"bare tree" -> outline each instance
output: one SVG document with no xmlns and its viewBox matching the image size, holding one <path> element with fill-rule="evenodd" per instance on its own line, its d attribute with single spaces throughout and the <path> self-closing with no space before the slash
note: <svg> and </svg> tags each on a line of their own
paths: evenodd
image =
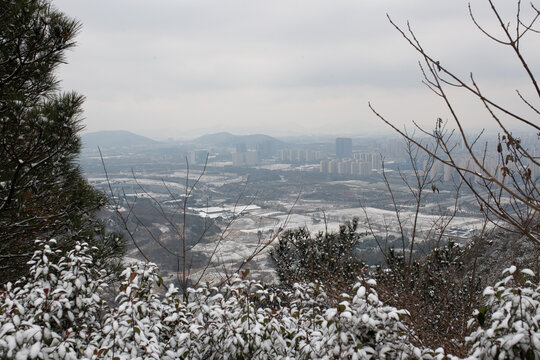
<svg viewBox="0 0 540 360">
<path fill-rule="evenodd" d="M 443 164 L 455 170 L 463 182 L 475 195 L 480 209 L 495 226 L 502 227 L 507 230 L 519 232 L 536 244 L 540 245 L 540 229 L 538 215 L 540 208 L 540 196 L 537 178 L 540 162 L 534 148 L 528 147 L 511 130 L 514 125 L 524 125 L 540 137 L 540 89 L 535 74 L 522 49 L 523 40 L 527 36 L 538 36 L 540 29 L 534 27 L 540 15 L 539 6 L 534 1 L 525 6 L 521 0 L 515 0 L 515 14 L 506 17 L 492 0 L 486 0 L 495 23 L 500 31 L 500 36 L 489 31 L 480 23 L 469 4 L 470 18 L 479 30 L 489 39 L 509 49 L 515 56 L 521 69 L 526 75 L 532 90 L 530 99 L 525 97 L 523 90 L 516 89 L 516 95 L 528 109 L 529 115 L 523 115 L 523 110 L 512 108 L 495 101 L 486 95 L 471 73 L 467 80 L 458 75 L 433 56 L 424 48 L 409 24 L 404 28 L 400 27 L 388 16 L 389 21 L 422 58 L 419 64 L 424 78 L 423 82 L 434 94 L 440 98 L 451 116 L 449 120 L 437 119 L 435 129 L 429 131 L 414 122 L 414 126 L 424 135 L 432 139 L 440 152 L 435 151 L 431 148 L 395 125 L 369 104 L 374 114 L 405 138 Z M 457 112 L 455 102 L 448 90 L 452 88 L 458 88 L 463 90 L 482 105 L 487 116 L 499 130 L 498 141 L 482 144 L 479 140 L 482 133 L 472 136 L 465 131 L 464 123 L 468 120 Z M 465 160 L 456 155 L 456 146 L 461 143 L 467 155 Z M 533 146 L 539 145 L 537 138 Z"/>
<path fill-rule="evenodd" d="M 375 241 L 386 262 L 386 268 L 373 274 L 377 279 L 377 290 L 380 297 L 385 303 L 409 310 L 410 316 L 406 320 L 411 330 L 410 341 L 421 346 L 442 347 L 450 353 L 465 356 L 467 352 L 464 339 L 468 334 L 467 322 L 471 312 L 479 302 L 481 289 L 476 273 L 476 260 L 478 256 L 478 242 L 472 241 L 474 246 L 470 252 L 468 247 L 455 245 L 451 238 L 447 237 L 447 229 L 458 214 L 462 183 L 459 178 L 451 179 L 451 183 L 444 184 L 444 179 L 436 171 L 437 160 L 431 155 L 424 156 L 422 149 L 412 141 L 405 137 L 405 146 L 410 170 L 398 170 L 392 173 L 383 166 L 382 176 L 385 183 L 393 212 L 393 220 L 378 225 L 370 218 L 368 209 L 361 203 L 364 213 L 368 231 Z M 416 140 L 436 155 L 439 151 L 437 142 L 429 146 L 423 140 Z M 429 204 L 429 219 L 424 211 Z M 392 237 L 393 233 L 398 235 L 398 239 Z M 453 188 L 451 196 L 447 192 Z M 485 231 L 485 223 L 481 232 Z M 482 233 L 479 239 L 484 239 Z"/>
<path fill-rule="evenodd" d="M 409 23 L 401 28 L 388 16 L 389 21 L 421 57 L 419 64 L 424 83 L 441 101 L 449 115 L 449 119 L 437 118 L 434 129 L 427 129 L 414 122 L 414 133 L 400 128 L 369 104 L 374 114 L 402 136 L 408 144 L 408 149 L 420 150 L 435 164 L 443 167 L 456 175 L 456 195 L 454 209 L 427 233 L 433 235 L 435 246 L 453 217 L 457 215 L 460 183 L 471 191 L 485 220 L 484 226 L 466 247 L 435 247 L 427 257 L 415 264 L 411 262 L 412 251 L 418 242 L 417 215 L 412 217 L 411 243 L 407 251 L 403 245 L 403 263 L 397 272 L 392 270 L 383 273 L 378 282 L 378 291 L 381 298 L 392 305 L 407 309 L 411 313 L 410 324 L 416 335 L 411 341 L 442 347 L 455 355 L 468 353 L 463 341 L 468 332 L 466 322 L 473 308 L 480 304 L 482 281 L 481 269 L 485 269 L 485 264 L 480 265 L 480 257 L 485 249 L 487 233 L 491 227 L 486 226 L 490 221 L 495 227 L 521 234 L 537 248 L 540 244 L 538 175 L 540 159 L 537 155 L 538 138 L 527 144 L 512 131 L 518 126 L 524 126 L 534 134 L 540 136 L 540 91 L 534 72 L 523 51 L 525 37 L 536 37 L 540 32 L 535 26 L 540 13 L 534 2 L 524 6 L 520 0 L 514 0 L 515 12 L 507 18 L 493 0 L 485 0 L 500 35 L 487 31 L 469 4 L 470 18 L 476 27 L 489 39 L 508 48 L 514 55 L 520 68 L 527 77 L 530 89 L 516 89 L 516 99 L 522 104 L 517 107 L 506 106 L 489 97 L 472 74 L 467 78 L 463 78 L 426 50 Z M 453 94 L 454 89 L 461 90 L 477 101 L 499 134 L 496 140 L 483 141 L 486 134 L 482 131 L 477 134 L 469 134 L 464 125 L 471 121 L 458 111 L 458 103 Z M 417 205 L 431 185 L 429 178 L 425 181 L 425 172 L 417 171 L 413 165 L 414 180 L 410 182 L 402 176 Z M 403 224 L 407 221 L 402 214 L 385 174 L 385 179 L 394 207 L 401 233 L 407 233 Z M 379 247 L 385 249 L 384 238 Z"/>
<path fill-rule="evenodd" d="M 367 233 L 371 235 L 375 241 L 388 266 L 394 257 L 397 256 L 403 259 L 403 274 L 409 274 L 414 261 L 428 255 L 431 250 L 438 248 L 442 245 L 446 230 L 457 215 L 462 183 L 459 179 L 453 179 L 453 189 L 450 194 L 440 195 L 439 188 L 443 182 L 441 176 L 435 171 L 436 159 L 432 156 L 423 156 L 422 149 L 411 140 L 405 139 L 404 143 L 405 151 L 410 170 L 398 169 L 394 175 L 405 190 L 397 195 L 395 187 L 383 160 L 382 165 L 382 177 L 385 184 L 393 212 L 394 222 L 384 224 L 384 236 L 377 235 L 376 224 L 372 221 L 363 200 L 359 199 L 367 228 Z M 390 232 L 397 233 L 401 243 L 400 247 L 390 240 Z M 431 208 L 429 215 L 431 219 L 427 222 L 423 219 L 427 214 L 421 213 L 429 203 Z M 432 153 L 438 153 L 438 143 L 432 145 L 424 144 Z M 443 196 L 448 204 L 448 199 L 453 199 L 452 204 L 440 205 Z M 421 140 L 416 141 L 423 144 Z M 392 227 L 395 231 L 390 231 Z"/>
<path fill-rule="evenodd" d="M 136 199 L 131 201 L 125 193 L 116 197 L 102 155 L 101 157 L 110 194 L 111 204 L 123 230 L 134 246 L 145 261 L 151 261 L 153 257 L 145 252 L 136 233 L 139 229 L 146 233 L 153 243 L 167 256 L 173 258 L 176 263 L 176 278 L 186 300 L 188 287 L 197 287 L 211 271 L 218 271 L 222 277 L 218 281 L 222 283 L 229 279 L 231 275 L 238 272 L 248 265 L 254 258 L 264 252 L 285 227 L 288 221 L 288 216 L 283 224 L 267 238 L 259 236 L 258 241 L 248 254 L 236 263 L 227 265 L 221 258 L 221 249 L 223 242 L 229 238 L 231 229 L 236 219 L 253 203 L 255 196 L 243 202 L 249 180 L 246 180 L 232 207 L 231 215 L 219 222 L 214 218 L 202 217 L 202 227 L 198 233 L 188 231 L 189 225 L 194 226 L 195 218 L 201 219 L 189 209 L 189 201 L 193 199 L 195 189 L 200 186 L 207 169 L 208 156 L 200 172 L 195 178 L 191 178 L 191 171 L 189 162 L 186 158 L 186 174 L 183 187 L 184 193 L 180 196 L 174 193 L 166 182 L 162 180 L 163 186 L 166 190 L 170 199 L 177 204 L 173 211 L 163 206 L 162 202 L 153 195 L 139 180 L 133 170 L 132 177 L 141 195 L 151 200 L 152 207 L 163 223 L 171 230 L 174 242 L 164 242 L 162 237 L 153 233 L 136 209 Z M 217 235 L 212 236 L 214 241 L 205 252 L 206 258 L 195 265 L 194 254 L 201 251 L 197 249 L 211 232 L 215 232 L 219 228 Z M 289 210 L 289 216 L 295 205 Z"/>
</svg>

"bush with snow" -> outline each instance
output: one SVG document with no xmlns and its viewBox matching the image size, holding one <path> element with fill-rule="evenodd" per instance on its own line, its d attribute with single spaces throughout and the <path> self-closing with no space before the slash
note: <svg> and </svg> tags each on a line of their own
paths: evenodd
<svg viewBox="0 0 540 360">
<path fill-rule="evenodd" d="M 466 340 L 472 344 L 471 357 L 481 359 L 540 359 L 540 288 L 535 280 L 535 275 L 531 270 L 525 269 L 518 271 L 514 265 L 503 271 L 503 279 L 493 287 L 488 287 L 483 291 L 487 299 L 486 304 L 474 313 L 474 318 L 469 321 L 469 326 L 478 326 Z"/>
<path fill-rule="evenodd" d="M 342 359 L 435 359 L 456 358 L 445 355 L 444 350 L 421 349 L 410 345 L 412 335 L 403 320 L 409 313 L 381 303 L 376 293 L 373 280 L 362 279 L 354 286 L 354 296 L 343 295 L 343 301 L 336 305 L 319 283 L 295 284 L 291 290 L 269 288 L 258 282 L 246 278 L 246 273 L 233 277 L 229 283 L 219 288 L 208 285 L 188 290 L 190 300 L 186 303 L 176 287 L 165 288 L 154 264 L 132 265 L 126 269 L 114 301 L 105 301 L 111 293 L 93 263 L 91 247 L 81 242 L 64 257 L 54 249 L 55 241 L 41 242 L 32 259 L 30 277 L 4 287 L 0 294 L 0 358 L 81 359 L 115 358 L 122 359 Z M 520 294 L 508 288 L 509 280 L 505 280 L 497 289 L 504 285 L 500 298 L 506 298 L 506 291 L 515 295 L 508 300 L 521 299 L 519 303 L 511 302 L 512 306 L 501 307 L 510 311 L 517 305 L 521 312 L 511 312 L 512 319 L 504 332 L 499 331 L 500 322 L 493 326 L 493 332 L 479 328 L 472 336 L 474 357 L 481 353 L 492 354 L 489 343 L 509 344 L 506 338 L 515 340 L 512 346 L 537 341 L 537 307 L 538 288 L 524 286 Z M 526 329 L 534 331 L 534 336 L 527 335 Z M 497 319 L 497 309 L 489 319 Z"/>
</svg>

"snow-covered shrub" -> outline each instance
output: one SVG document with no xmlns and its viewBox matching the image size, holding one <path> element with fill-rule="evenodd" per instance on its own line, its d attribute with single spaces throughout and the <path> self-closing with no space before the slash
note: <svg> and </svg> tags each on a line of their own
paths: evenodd
<svg viewBox="0 0 540 360">
<path fill-rule="evenodd" d="M 408 316 L 407 312 L 383 305 L 374 289 L 368 285 L 376 285 L 372 281 L 363 285 L 357 283 L 356 294 L 352 299 L 343 301 L 335 307 L 328 308 L 323 315 L 319 317 L 320 329 L 312 334 L 312 346 L 315 350 L 309 358 L 327 357 L 334 358 L 338 357 L 363 359 L 368 358 L 396 358 L 410 350 L 408 343 L 406 326 L 400 321 L 400 316 Z"/>
<path fill-rule="evenodd" d="M 465 344 L 465 338 L 470 334 L 466 324 L 474 309 L 479 307 L 482 289 L 476 277 L 471 276 L 470 267 L 465 263 L 469 252 L 465 247 L 451 243 L 432 250 L 425 258 L 415 259 L 409 264 L 406 260 L 401 251 L 388 251 L 388 268 L 384 269 L 380 268 L 373 274 L 377 280 L 377 290 L 380 298 L 385 304 L 410 311 L 410 316 L 407 320 L 408 328 L 415 333 L 414 345 L 436 348 L 442 347 L 445 351 L 456 355 L 467 356 L 468 348 Z"/>
<path fill-rule="evenodd" d="M 0 358 L 81 359 L 113 358 L 124 359 L 207 359 L 352 358 L 365 359 L 405 357 L 422 353 L 407 344 L 407 329 L 399 319 L 407 313 L 382 304 L 369 281 L 356 286 L 356 294 L 335 307 L 320 283 L 296 284 L 288 291 L 266 287 L 256 281 L 246 279 L 246 273 L 235 276 L 227 285 L 217 288 L 207 285 L 189 291 L 189 301 L 185 304 L 178 289 L 172 285 L 165 291 L 154 264 L 133 264 L 122 273 L 123 279 L 112 306 L 104 300 L 106 288 L 102 272 L 96 270 L 92 258 L 93 249 L 84 243 L 77 243 L 74 249 L 62 257 L 54 248 L 57 244 L 52 240 L 48 242 L 38 241 L 38 249 L 32 258 L 30 276 L 14 284 L 7 284 L 0 293 Z"/>
<path fill-rule="evenodd" d="M 37 250 L 29 263 L 31 267 L 29 277 L 21 280 L 14 285 L 8 283 L 0 293 L 0 357 L 23 359 L 28 357 L 77 359 L 81 349 L 92 348 L 92 339 L 100 327 L 100 316 L 105 304 L 98 292 L 105 287 L 101 279 L 101 274 L 92 264 L 91 250 L 86 243 L 77 243 L 74 249 L 54 264 L 49 260 L 60 256 L 59 251 L 53 249 L 57 242 L 53 240 L 47 242 L 37 241 Z"/>
<path fill-rule="evenodd" d="M 218 288 L 207 285 L 189 290 L 187 303 L 176 286 L 165 288 L 154 264 L 132 264 L 122 273 L 123 278 L 114 301 L 92 259 L 93 249 L 84 243 L 78 243 L 65 257 L 55 250 L 55 241 L 40 242 L 32 259 L 30 276 L 14 284 L 7 284 L 0 292 L 0 358 L 81 359 L 367 359 L 458 359 L 440 349 L 434 350 L 411 345 L 414 335 L 402 319 L 409 316 L 408 312 L 383 304 L 375 290 L 375 280 L 362 279 L 354 287 L 354 296 L 343 294 L 341 302 L 335 305 L 335 297 L 328 295 L 321 283 L 295 284 L 289 290 L 267 287 L 256 281 L 247 279 L 245 273 L 234 276 L 229 283 Z M 487 305 L 476 313 L 473 323 L 482 325 L 468 338 L 472 345 L 471 358 L 524 358 L 539 357 L 539 290 L 531 280 L 533 274 L 525 269 L 520 275 L 512 268 L 505 272 L 506 277 L 494 287 L 486 289 Z"/>
<path fill-rule="evenodd" d="M 471 353 L 471 358 L 482 359 L 540 359 L 540 288 L 537 282 L 533 282 L 535 275 L 531 270 L 525 269 L 518 272 L 515 266 L 503 270 L 503 279 L 493 287 L 487 287 L 484 292 L 487 299 L 485 306 L 475 311 L 474 318 L 469 321 L 469 326 L 477 327 L 466 340 L 472 344 Z"/>
<path fill-rule="evenodd" d="M 274 359 L 287 352 L 291 345 L 284 333 L 288 336 L 298 319 L 291 318 L 289 308 L 265 308 L 257 305 L 263 302 L 265 296 L 272 297 L 271 291 L 265 290 L 262 285 L 257 282 L 237 276 L 232 279 L 230 284 L 226 285 L 219 289 L 207 285 L 197 289 L 189 289 L 189 301 L 186 307 L 188 320 L 188 326 L 177 328 L 180 355 L 189 354 L 190 358 L 220 359 L 256 358 L 261 359 Z"/>
<path fill-rule="evenodd" d="M 306 227 L 284 231 L 279 237 L 278 242 L 270 251 L 270 255 L 276 266 L 276 271 L 282 286 L 290 287 L 297 282 L 307 283 L 316 281 L 323 282 L 328 292 L 338 296 L 342 293 L 351 291 L 364 266 L 355 250 L 359 238 L 356 232 L 358 224 L 358 217 L 341 225 L 338 232 L 324 232 L 310 233 Z"/>
<path fill-rule="evenodd" d="M 149 358 L 160 359 L 162 351 L 161 337 L 163 304 L 154 289 L 162 284 L 162 280 L 157 274 L 157 267 L 153 264 L 143 264 L 136 266 L 128 267 L 122 274 L 124 279 L 120 287 L 120 291 L 116 298 L 117 307 L 109 309 L 103 316 L 102 329 L 94 334 L 94 344 L 98 345 L 97 353 L 110 356 L 111 358 L 130 359 L 145 359 Z"/>
<path fill-rule="evenodd" d="M 399 318 L 407 313 L 385 305 L 380 302 L 374 289 L 367 285 L 358 285 L 357 292 L 353 298 L 334 307 L 327 306 L 330 301 L 320 284 L 295 284 L 293 290 L 276 293 L 276 289 L 266 289 L 258 282 L 235 277 L 231 283 L 219 289 L 206 286 L 190 290 L 190 301 L 187 305 L 188 327 L 178 328 L 177 352 L 169 351 L 170 355 L 177 357 L 188 354 L 194 358 L 217 359 L 236 359 L 240 358 L 267 359 L 285 358 L 304 359 L 332 359 L 336 358 L 377 359 L 405 357 L 415 355 L 415 349 L 408 345 L 407 330 Z"/>
</svg>

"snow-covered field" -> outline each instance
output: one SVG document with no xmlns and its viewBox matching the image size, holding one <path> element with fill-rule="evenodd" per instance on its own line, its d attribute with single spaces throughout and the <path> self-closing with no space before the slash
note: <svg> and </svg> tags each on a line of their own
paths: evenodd
<svg viewBox="0 0 540 360">
<path fill-rule="evenodd" d="M 278 213 L 271 211 L 265 214 L 262 209 L 251 216 L 266 217 L 271 217 L 277 221 L 270 226 L 250 228 L 249 226 L 239 229 L 244 232 L 253 233 L 260 231 L 266 233 L 279 227 L 286 228 L 290 228 L 307 227 L 311 232 L 326 231 L 334 231 L 338 230 L 340 225 L 346 221 L 350 221 L 354 217 L 359 217 L 359 231 L 366 231 L 368 218 L 372 226 L 376 228 L 388 227 L 389 230 L 397 230 L 398 224 L 395 212 L 386 210 L 369 207 L 364 209 L 359 207 L 357 208 L 331 209 L 326 211 L 317 211 L 300 214 L 293 213 L 289 215 L 284 213 Z M 479 228 L 483 223 L 482 219 L 466 217 L 455 217 L 451 222 L 449 226 L 470 229 Z M 436 222 L 441 220 L 440 216 L 419 214 L 418 221 L 418 228 L 421 230 L 428 230 Z M 412 227 L 414 214 L 412 211 L 404 211 L 400 213 L 400 218 L 405 227 L 410 229 Z M 235 224 L 236 227 L 241 224 Z"/>
<path fill-rule="evenodd" d="M 144 186 L 165 186 L 172 190 L 181 190 L 183 193 L 185 190 L 185 185 L 177 182 L 157 180 L 153 179 L 144 178 L 122 177 L 114 177 L 109 179 L 110 183 L 116 186 L 122 184 L 131 188 L 133 187 L 138 189 L 139 185 Z M 97 186 L 102 186 L 107 184 L 107 180 L 106 177 L 89 177 L 88 180 L 90 184 Z"/>
<path fill-rule="evenodd" d="M 305 227 L 312 233 L 338 231 L 340 225 L 357 217 L 359 218 L 358 233 L 366 232 L 384 235 L 399 235 L 400 228 L 395 212 L 372 207 L 343 207 L 341 203 L 319 200 L 307 200 L 292 201 L 277 199 L 259 205 L 217 206 L 189 208 L 203 217 L 234 219 L 223 238 L 198 244 L 192 251 L 199 252 L 212 257 L 211 264 L 204 274 L 203 279 L 211 281 L 215 280 L 226 272 L 235 271 L 245 259 L 251 258 L 254 252 L 257 254 L 248 265 L 255 277 L 271 281 L 274 275 L 268 253 L 269 245 L 263 251 L 264 244 L 272 244 L 283 230 Z M 142 174 L 136 180 L 128 175 L 111 178 L 111 183 L 116 187 L 122 187 L 133 196 L 141 196 L 140 184 L 154 198 L 166 204 L 171 202 L 168 193 L 158 193 L 164 185 L 174 192 L 185 193 L 184 183 L 175 180 L 186 176 L 186 171 L 178 171 L 165 176 L 163 180 L 147 178 Z M 457 236 L 468 236 L 483 225 L 482 219 L 471 217 L 455 217 L 447 227 L 452 229 Z M 444 223 L 439 216 L 420 213 L 417 219 L 418 240 L 422 239 L 423 233 L 432 230 L 431 235 Z M 200 181 L 211 186 L 218 186 L 229 183 L 246 181 L 244 176 L 206 175 Z M 385 191 L 384 184 L 366 182 L 358 180 L 332 182 L 367 191 Z M 402 226 L 407 233 L 414 227 L 414 208 L 403 206 L 399 214 Z M 107 187 L 107 178 L 97 176 L 87 179 L 93 184 Z M 165 236 L 169 228 L 156 223 L 154 227 Z M 203 269 L 193 269 L 191 276 L 201 276 Z M 190 179 L 196 179 L 201 173 L 194 171 L 190 173 Z M 431 205 L 427 204 L 424 211 L 430 211 Z"/>
<path fill-rule="evenodd" d="M 397 234 L 399 230 L 395 212 L 370 207 L 363 209 L 358 207 L 353 208 L 330 209 L 326 211 L 316 211 L 299 214 L 293 212 L 289 214 L 269 209 L 253 208 L 249 213 L 236 219 L 232 224 L 230 230 L 218 243 L 216 254 L 209 269 L 205 272 L 204 279 L 210 281 L 216 281 L 226 272 L 237 269 L 244 259 L 249 258 L 254 252 L 258 252 L 266 244 L 271 244 L 275 242 L 280 231 L 302 227 L 307 227 L 312 233 L 328 231 L 337 231 L 340 225 L 354 217 L 359 217 L 359 232 L 368 231 L 366 214 L 373 227 L 375 232 L 385 233 L 387 228 L 389 233 Z M 271 281 L 275 279 L 271 261 L 268 252 L 271 246 L 267 247 L 255 256 L 248 266 L 251 270 L 254 277 Z M 483 223 L 480 218 L 455 217 L 448 227 L 472 231 L 481 227 Z M 432 215 L 420 214 L 418 218 L 418 226 L 419 232 L 428 231 L 440 217 Z M 413 212 L 402 211 L 400 217 L 407 232 L 411 230 Z M 194 250 L 209 254 L 216 250 L 216 242 L 198 244 Z M 194 271 L 193 276 L 200 276 L 200 272 Z"/>
</svg>

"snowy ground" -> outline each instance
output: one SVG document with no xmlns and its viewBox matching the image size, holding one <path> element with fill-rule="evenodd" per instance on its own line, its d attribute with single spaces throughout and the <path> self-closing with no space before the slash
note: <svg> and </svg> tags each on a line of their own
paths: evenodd
<svg viewBox="0 0 540 360">
<path fill-rule="evenodd" d="M 143 178 L 123 177 L 113 177 L 109 179 L 111 184 L 117 186 L 121 184 L 126 187 L 126 189 L 142 190 L 140 189 L 139 185 L 143 186 L 161 186 L 165 185 L 167 187 L 171 190 L 180 190 L 181 192 L 185 192 L 185 186 L 177 182 L 157 180 L 153 179 Z M 88 179 L 89 183 L 95 186 L 103 186 L 107 185 L 107 181 L 106 177 L 90 177 Z"/>
<path fill-rule="evenodd" d="M 216 281 L 232 271 L 236 271 L 241 264 L 255 253 L 257 254 L 245 267 L 250 268 L 254 277 L 270 281 L 274 279 L 273 267 L 268 255 L 269 244 L 273 243 L 280 232 L 286 229 L 305 227 L 313 233 L 326 231 L 333 232 L 338 230 L 340 225 L 356 217 L 360 218 L 358 232 L 369 231 L 369 223 L 376 234 L 386 234 L 399 235 L 399 226 L 395 212 L 371 207 L 344 207 L 340 204 L 319 200 L 301 200 L 294 204 L 290 201 L 281 201 L 277 197 L 275 201 L 269 201 L 260 207 L 254 204 L 245 208 L 240 204 L 236 212 L 230 207 L 195 209 L 211 217 L 223 216 L 224 211 L 228 213 L 238 213 L 238 209 L 247 210 L 233 221 L 225 236 L 198 245 L 192 250 L 208 255 L 214 254 L 208 268 L 193 269 L 190 276 L 194 278 L 202 277 L 204 281 Z M 185 193 L 185 184 L 176 180 L 187 175 L 185 171 L 177 171 L 163 177 L 164 181 L 154 178 L 145 178 L 143 174 L 136 174 L 137 180 L 127 174 L 116 177 L 111 177 L 111 181 L 116 187 L 121 186 L 130 194 L 141 193 L 139 184 L 152 190 L 148 194 L 164 203 L 170 201 L 168 194 L 155 192 L 165 184 L 172 192 Z M 473 230 L 482 227 L 482 219 L 467 217 L 455 217 L 447 229 L 453 228 L 457 234 L 471 234 Z M 200 181 L 210 186 L 218 186 L 229 183 L 245 182 L 245 177 L 236 175 L 205 175 Z M 385 192 L 383 183 L 370 183 L 358 180 L 332 182 L 336 184 L 342 184 L 359 191 Z M 421 238 L 424 231 L 429 231 L 441 219 L 435 215 L 420 214 L 417 220 L 417 228 Z M 401 220 L 406 232 L 413 228 L 414 212 L 404 207 L 400 213 Z M 106 177 L 95 176 L 88 179 L 93 185 L 107 186 Z M 155 223 L 154 227 L 165 236 L 168 230 L 166 226 Z M 190 178 L 195 179 L 200 175 L 200 171 L 191 171 Z M 426 213 L 432 207 L 429 203 L 425 208 Z M 177 275 L 170 273 L 165 276 L 173 278 Z"/>
<path fill-rule="evenodd" d="M 207 281 L 217 281 L 227 273 L 236 270 L 245 259 L 250 257 L 254 252 L 261 252 L 244 268 L 250 268 L 252 276 L 269 281 L 275 280 L 275 275 L 272 269 L 273 265 L 268 255 L 269 246 L 264 246 L 275 242 L 280 230 L 302 227 L 307 227 L 311 232 L 328 231 L 336 231 L 343 222 L 350 220 L 355 216 L 359 217 L 359 233 L 368 230 L 365 214 L 363 208 L 343 208 L 324 211 L 317 211 L 299 214 L 295 213 L 288 214 L 269 209 L 253 209 L 249 214 L 238 218 L 232 223 L 230 231 L 216 243 L 214 242 L 197 245 L 195 250 L 210 254 L 216 249 L 216 254 L 209 269 L 205 271 L 203 278 Z M 365 208 L 367 215 L 376 233 L 385 233 L 387 228 L 389 233 L 397 235 L 399 230 L 395 212 L 373 208 Z M 448 228 L 452 227 L 465 230 L 472 230 L 480 228 L 483 224 L 481 220 L 476 218 L 457 217 L 452 220 Z M 418 228 L 420 232 L 429 230 L 439 217 L 432 215 L 419 214 L 418 223 Z M 400 215 L 406 229 L 411 230 L 413 213 L 404 211 Z M 192 276 L 200 277 L 202 273 L 201 269 L 193 272 Z"/>
<path fill-rule="evenodd" d="M 253 212 L 251 216 L 266 217 L 270 217 L 276 221 L 270 226 L 261 226 L 257 227 L 243 226 L 240 231 L 247 232 L 256 233 L 260 231 L 267 233 L 277 227 L 290 228 L 307 227 L 311 232 L 326 231 L 334 231 L 338 230 L 340 225 L 346 221 L 350 221 L 354 217 L 358 217 L 360 225 L 359 231 L 363 231 L 367 230 L 367 225 L 366 214 L 368 219 L 375 228 L 379 229 L 387 227 L 391 230 L 397 230 L 398 224 L 396 216 L 394 212 L 370 207 L 363 209 L 359 207 L 357 208 L 333 209 L 325 211 L 317 211 L 301 214 L 288 214 L 271 211 L 265 214 L 263 208 L 258 212 Z M 455 217 L 449 226 L 470 229 L 480 227 L 483 223 L 481 219 L 466 217 Z M 440 220 L 440 216 L 420 214 L 418 218 L 418 226 L 420 230 L 428 230 L 436 222 Z M 402 221 L 408 229 L 412 227 L 414 213 L 410 211 L 404 211 L 399 214 Z M 255 225 L 254 220 L 251 224 Z"/>
</svg>

